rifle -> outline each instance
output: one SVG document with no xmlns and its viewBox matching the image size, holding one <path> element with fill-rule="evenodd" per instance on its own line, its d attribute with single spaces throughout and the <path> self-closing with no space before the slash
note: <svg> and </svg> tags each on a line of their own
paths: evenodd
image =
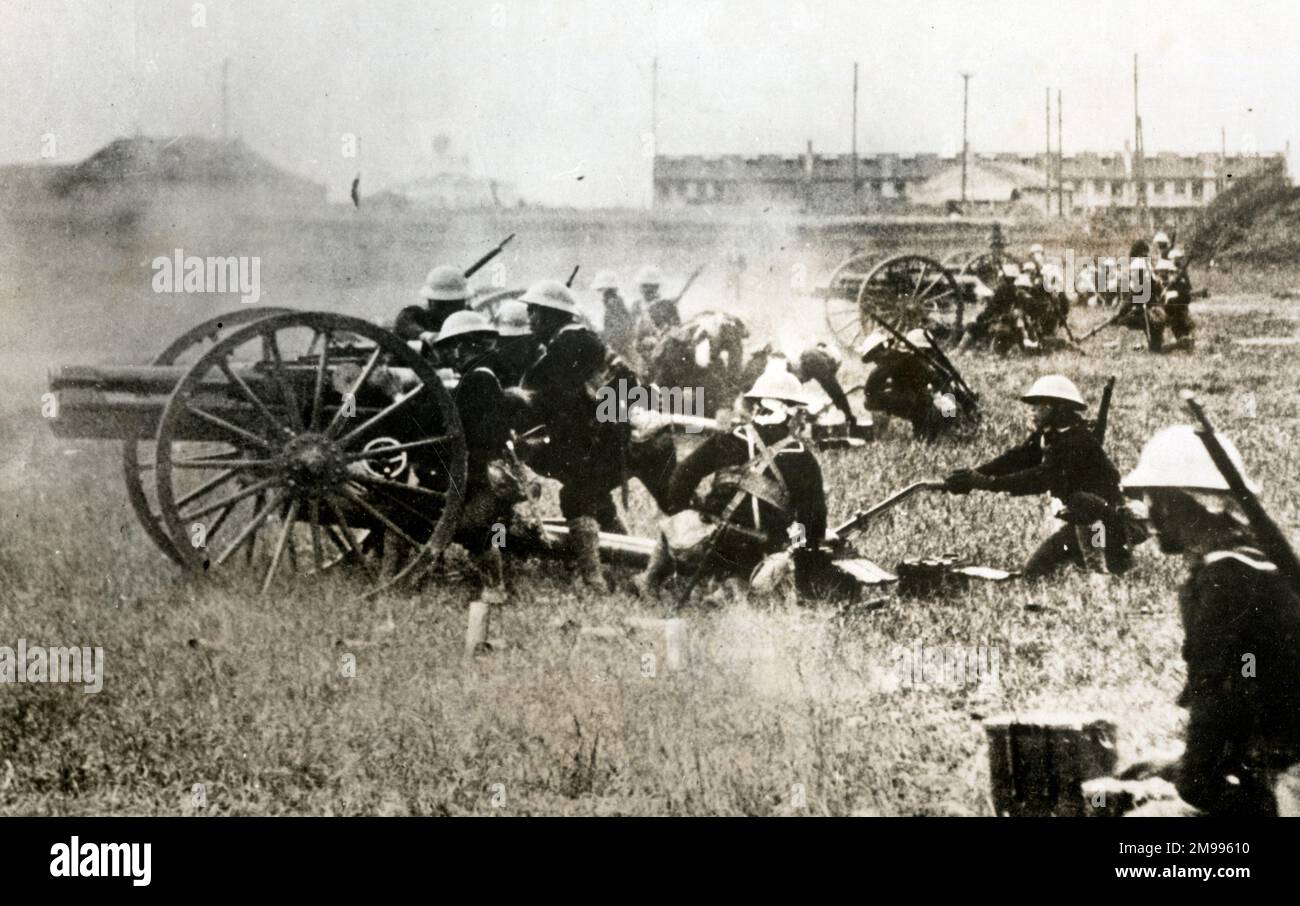
<svg viewBox="0 0 1300 906">
<path fill-rule="evenodd" d="M 463 272 L 463 276 L 467 279 L 471 277 L 478 271 L 492 261 L 496 256 L 500 254 L 508 243 L 515 237 L 516 233 L 511 233 L 496 246 L 475 262 Z"/>
<path fill-rule="evenodd" d="M 1101 323 L 1086 332 L 1083 336 L 1079 338 L 1079 342 L 1087 340 L 1104 329 L 1113 325 L 1126 316 L 1133 304 L 1130 299 L 1121 302 L 1115 314 Z"/>
<path fill-rule="evenodd" d="M 911 352 L 932 363 L 958 390 L 963 397 L 963 404 L 974 409 L 978 409 L 978 399 L 956 371 L 934 344 L 933 338 L 927 333 L 933 348 L 942 358 L 928 354 L 911 343 L 902 332 L 874 312 L 867 313 L 895 339 Z"/>
<path fill-rule="evenodd" d="M 576 264 L 565 283 L 565 287 L 571 288 L 581 266 Z"/>
<path fill-rule="evenodd" d="M 1108 379 L 1099 404 L 1097 416 L 1093 426 L 1093 434 L 1099 446 L 1104 442 L 1107 427 L 1109 411 L 1111 406 L 1113 392 L 1117 377 L 1113 376 Z"/>
<path fill-rule="evenodd" d="M 704 264 L 694 270 L 687 278 L 677 296 L 672 299 L 673 304 L 677 304 L 689 289 L 704 269 Z"/>
<path fill-rule="evenodd" d="M 950 378 L 963 393 L 968 398 L 964 401 L 971 410 L 978 410 L 978 396 L 960 374 L 955 366 L 941 349 L 929 329 L 923 328 L 924 333 L 931 346 L 931 357 L 937 361 L 941 367 L 950 374 Z"/>
<path fill-rule="evenodd" d="M 876 505 L 864 510 L 857 511 L 849 520 L 833 529 L 834 534 L 841 538 L 864 527 L 869 520 L 901 503 L 917 493 L 926 490 L 942 490 L 945 486 L 942 481 L 924 480 L 912 484 L 895 493 Z"/>
<path fill-rule="evenodd" d="M 1276 566 L 1294 592 L 1300 593 L 1300 562 L 1282 531 L 1266 512 L 1255 494 L 1247 487 L 1244 477 L 1229 458 L 1203 408 L 1190 391 L 1183 391 L 1181 395 L 1184 403 L 1201 427 L 1197 434 L 1218 470 L 1227 482 L 1232 493 L 1246 515 L 1256 541 L 1266 558 Z"/>
</svg>

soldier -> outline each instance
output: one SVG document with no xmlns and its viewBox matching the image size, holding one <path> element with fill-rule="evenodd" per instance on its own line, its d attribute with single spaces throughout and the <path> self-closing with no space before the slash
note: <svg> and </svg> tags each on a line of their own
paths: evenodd
<svg viewBox="0 0 1300 906">
<path fill-rule="evenodd" d="M 960 495 L 979 490 L 1009 493 L 1016 496 L 1049 493 L 1061 508 L 1056 515 L 1064 524 L 1038 547 L 1022 569 L 1025 576 L 1043 576 L 1070 562 L 1098 573 L 1122 573 L 1131 566 L 1130 536 L 1132 531 L 1120 486 L 1119 473 L 1102 448 L 1091 426 L 1081 415 L 1087 406 L 1073 382 L 1059 374 L 1040 377 L 1020 399 L 1033 407 L 1033 431 L 1026 441 L 977 468 L 954 471 L 945 481 L 947 491 Z"/>
<path fill-rule="evenodd" d="M 460 374 L 454 397 L 464 432 L 467 454 L 467 475 L 464 493 L 464 507 L 455 538 L 474 558 L 484 587 L 498 589 L 503 586 L 500 550 L 494 543 L 493 528 L 497 523 L 510 524 L 513 504 L 523 499 L 523 480 L 506 461 L 505 446 L 509 433 L 506 411 L 506 402 L 501 383 L 490 365 L 499 332 L 482 314 L 472 311 L 453 312 L 443 323 L 434 347 L 439 359 Z"/>
<path fill-rule="evenodd" d="M 1122 294 L 1120 306 L 1122 311 L 1117 313 L 1118 323 L 1132 330 L 1141 331 L 1146 335 L 1148 349 L 1153 352 L 1162 352 L 1166 313 L 1160 302 L 1158 281 L 1153 275 L 1153 270 L 1144 257 L 1138 255 L 1130 260 L 1129 281 L 1126 293 Z"/>
<path fill-rule="evenodd" d="M 1046 261 L 1044 247 L 1039 243 L 1035 243 L 1030 246 L 1029 253 L 1029 259 L 1025 264 L 1026 266 L 1032 264 L 1035 271 L 1041 273 Z"/>
<path fill-rule="evenodd" d="M 526 370 L 540 355 L 539 344 L 531 332 L 528 305 L 517 299 L 509 299 L 501 303 L 497 308 L 494 319 L 499 337 L 493 353 L 493 367 L 503 387 L 519 386 Z"/>
<path fill-rule="evenodd" d="M 681 564 L 701 578 L 748 576 L 768 557 L 796 544 L 793 559 L 797 586 L 805 593 L 814 593 L 820 579 L 828 574 L 829 559 L 823 550 L 827 524 L 827 508 L 821 471 L 814 454 L 798 440 L 797 420 L 807 401 L 797 378 L 785 371 L 774 369 L 766 370 L 743 396 L 750 408 L 750 420 L 729 433 L 710 436 L 674 469 L 665 511 L 670 514 L 646 572 L 635 582 L 639 594 L 654 594 Z M 703 500 L 695 500 L 696 490 L 707 477 L 714 478 Z"/>
<path fill-rule="evenodd" d="M 1280 774 L 1300 759 L 1300 596 L 1256 544 L 1249 525 L 1193 426 L 1183 425 L 1160 430 L 1144 447 L 1135 470 L 1124 479 L 1126 492 L 1142 496 L 1163 553 L 1182 555 L 1190 570 L 1179 596 L 1184 635 L 1183 650 L 1187 679 L 1178 703 L 1189 711 L 1182 759 L 1160 765 L 1137 765 L 1126 775 L 1159 775 L 1174 782 L 1182 799 L 1208 815 L 1276 815 L 1274 784 Z M 1243 476 L 1241 457 L 1230 440 L 1219 434 L 1219 442 Z"/>
<path fill-rule="evenodd" d="M 1168 259 L 1174 270 L 1165 284 L 1164 304 L 1167 323 L 1175 340 L 1175 346 L 1191 350 L 1194 346 L 1195 323 L 1190 314 L 1190 303 L 1194 294 L 1187 268 L 1184 252 L 1177 247 L 1170 251 Z"/>
<path fill-rule="evenodd" d="M 638 300 L 629 305 L 620 295 L 617 276 L 612 270 L 604 270 L 597 273 L 591 285 L 592 290 L 601 293 L 603 308 L 603 334 L 606 344 L 615 352 L 629 362 L 635 361 L 637 354 L 637 341 L 644 331 L 645 310 Z"/>
<path fill-rule="evenodd" d="M 663 282 L 662 271 L 655 265 L 645 265 L 638 272 L 635 279 L 641 294 L 640 305 L 646 313 L 650 326 L 657 330 L 667 329 L 682 323 L 676 299 L 660 297 L 660 288 Z"/>
<path fill-rule="evenodd" d="M 864 363 L 874 365 L 864 385 L 864 400 L 867 409 L 906 419 L 912 426 L 914 437 L 930 441 L 935 440 L 945 428 L 956 423 L 958 404 L 951 390 L 948 378 L 933 360 L 901 343 L 892 342 L 883 335 L 874 334 L 863 343 L 861 358 Z M 911 346 L 922 353 L 933 347 L 923 329 L 909 331 L 906 337 Z"/>
<path fill-rule="evenodd" d="M 1171 241 L 1168 235 L 1163 231 L 1158 231 L 1153 237 L 1151 245 L 1151 257 L 1158 261 L 1167 258 L 1169 252 L 1171 247 Z"/>
<path fill-rule="evenodd" d="M 786 370 L 802 384 L 813 380 L 820 386 L 832 403 L 843 415 L 848 426 L 857 426 L 858 420 L 837 376 L 841 363 L 840 355 L 823 341 L 801 351 L 797 359 L 793 361 L 780 352 L 775 351 L 770 343 L 752 355 L 739 376 L 740 387 L 750 386 L 772 366 Z"/>
<path fill-rule="evenodd" d="M 1003 265 L 993 295 L 976 317 L 966 328 L 956 352 L 964 352 L 978 345 L 988 344 L 998 355 L 1005 355 L 1019 343 L 1017 323 L 1021 307 L 1020 288 L 1017 283 L 1021 276 L 1019 266 L 1009 263 Z"/>
<path fill-rule="evenodd" d="M 393 330 L 406 341 L 421 340 L 426 349 L 432 348 L 443 323 L 451 313 L 465 309 L 470 294 L 467 279 L 454 267 L 443 265 L 431 269 L 419 294 L 425 302 L 425 306 L 408 306 L 399 311 Z"/>
<path fill-rule="evenodd" d="M 629 389 L 639 383 L 637 376 L 620 358 L 612 356 L 596 334 L 577 322 L 577 307 L 571 292 L 559 281 L 545 280 L 531 286 L 520 300 L 529 306 L 533 334 L 544 342 L 544 353 L 527 371 L 521 384 L 529 401 L 531 419 L 546 425 L 547 438 L 535 437 L 526 443 L 528 464 L 540 473 L 560 481 L 560 510 L 568 522 L 570 543 L 581 577 L 596 590 L 607 589 L 599 561 L 599 530 L 625 532 L 612 496 L 613 489 L 625 484 L 629 475 L 639 478 L 662 508 L 665 504 L 675 458 L 671 433 L 665 429 L 634 441 L 629 421 L 600 419 L 598 402 L 605 387 L 617 387 L 622 380 Z"/>
</svg>

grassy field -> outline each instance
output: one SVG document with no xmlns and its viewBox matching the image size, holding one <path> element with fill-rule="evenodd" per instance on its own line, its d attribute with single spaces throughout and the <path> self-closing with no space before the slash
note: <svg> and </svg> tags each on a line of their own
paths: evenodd
<svg viewBox="0 0 1300 906">
<path fill-rule="evenodd" d="M 690 613 L 690 668 L 669 673 L 660 639 L 589 640 L 561 626 L 617 625 L 628 615 L 661 616 L 667 611 L 621 593 L 599 597 L 579 591 L 558 566 L 532 563 L 517 573 L 512 601 L 496 613 L 492 632 L 508 645 L 467 664 L 461 657 L 470 586 L 451 576 L 421 594 L 358 602 L 359 582 L 346 576 L 281 586 L 268 598 L 255 597 L 240 581 L 183 577 L 148 541 L 127 504 L 112 444 L 58 442 L 39 417 L 42 366 L 68 350 L 59 344 L 19 351 L 23 323 L 5 318 L 9 335 L 0 367 L 0 644 L 102 645 L 107 669 L 103 691 L 89 696 L 73 685 L 0 686 L 0 812 L 11 814 L 990 814 L 982 717 L 1016 708 L 1106 712 L 1118 719 L 1124 760 L 1175 742 L 1184 713 L 1173 705 L 1183 677 L 1175 593 L 1185 567 L 1144 545 L 1133 573 L 1098 584 L 1073 573 L 1047 583 L 981 584 L 945 599 L 903 601 L 845 612 L 817 602 L 756 601 Z M 1297 469 L 1294 347 L 1240 348 L 1231 337 L 1296 334 L 1300 305 L 1219 291 L 1202 313 L 1198 352 L 1155 357 L 1128 348 L 1136 335 L 1113 332 L 1090 341 L 1090 355 L 1007 361 L 975 357 L 959 363 L 989 406 L 985 428 L 972 443 L 919 446 L 899 424 L 864 449 L 823 454 L 835 519 L 912 481 L 977 462 L 1025 433 L 1027 412 L 1014 399 L 1039 372 L 1064 371 L 1095 401 L 1107 376 L 1119 375 L 1107 446 L 1124 472 L 1156 428 L 1183 420 L 1175 391 L 1193 387 L 1265 486 L 1265 502 L 1283 526 L 1300 526 L 1300 497 L 1290 485 Z M 863 554 L 889 568 L 907 556 L 951 554 L 1014 569 L 1045 533 L 1045 501 L 978 495 L 918 498 L 885 516 L 857 539 Z M 909 683 L 900 653 L 918 645 L 997 649 L 998 682 Z M 104 359 L 163 344 L 164 334 L 125 337 Z M 632 521 L 647 532 L 651 517 L 636 485 Z M 355 677 L 340 670 L 347 654 L 356 658 Z M 206 806 L 194 807 L 194 785 L 202 783 Z M 1099 316 L 1076 311 L 1076 328 Z"/>
</svg>

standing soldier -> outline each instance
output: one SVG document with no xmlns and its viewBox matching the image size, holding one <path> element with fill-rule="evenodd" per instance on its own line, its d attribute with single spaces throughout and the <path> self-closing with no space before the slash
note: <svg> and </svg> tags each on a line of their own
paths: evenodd
<svg viewBox="0 0 1300 906">
<path fill-rule="evenodd" d="M 1195 324 L 1190 314 L 1190 305 L 1193 293 L 1185 256 L 1181 249 L 1175 248 L 1169 252 L 1169 261 L 1174 269 L 1166 285 L 1164 300 L 1166 320 L 1175 340 L 1175 345 L 1189 350 L 1194 347 L 1194 338 Z"/>
<path fill-rule="evenodd" d="M 959 470 L 946 477 L 946 490 L 957 495 L 982 490 L 1020 495 L 1050 494 L 1060 508 L 1056 515 L 1064 524 L 1038 547 L 1022 569 L 1026 576 L 1043 576 L 1070 562 L 1098 573 L 1122 573 L 1131 566 L 1130 527 L 1120 487 L 1119 473 L 1102 448 L 1092 426 L 1081 416 L 1087 406 L 1073 382 L 1058 374 L 1039 378 L 1020 399 L 1033 408 L 1033 431 L 1026 441 L 977 468 Z"/>
<path fill-rule="evenodd" d="M 609 348 L 629 362 L 635 362 L 637 351 L 637 340 L 642 331 L 645 313 L 639 302 L 634 302 L 630 305 L 624 301 L 619 292 L 617 275 L 612 270 L 604 270 L 597 273 L 592 283 L 592 290 L 601 293 L 603 308 L 603 337 Z"/>
<path fill-rule="evenodd" d="M 431 269 L 419 294 L 425 302 L 424 306 L 408 306 L 399 311 L 393 330 L 406 341 L 421 340 L 426 349 L 431 349 L 436 341 L 438 332 L 449 315 L 457 311 L 465 310 L 470 294 L 467 281 L 461 272 L 452 266 L 444 265 Z"/>
<path fill-rule="evenodd" d="M 827 524 L 827 507 L 820 467 L 811 451 L 798 439 L 797 420 L 807 401 L 797 378 L 785 371 L 769 368 L 743 396 L 750 408 L 750 420 L 730 433 L 710 436 L 673 470 L 663 531 L 646 572 L 635 582 L 639 594 L 654 594 L 680 565 L 692 571 L 696 579 L 748 576 L 765 558 L 795 545 L 794 562 L 796 585 L 805 593 L 811 592 L 827 572 L 828 559 L 823 550 Z M 714 476 L 704 499 L 695 502 L 696 490 L 707 477 Z"/>
<path fill-rule="evenodd" d="M 1185 801 L 1208 815 L 1277 815 L 1274 784 L 1280 774 L 1300 759 L 1300 598 L 1279 569 L 1260 549 L 1239 506 L 1194 427 L 1182 424 L 1159 431 L 1144 447 L 1135 470 L 1123 480 L 1127 492 L 1142 495 L 1162 552 L 1182 555 L 1190 571 L 1179 595 L 1184 635 L 1183 650 L 1187 679 L 1178 703 L 1189 711 L 1183 754 L 1176 763 L 1137 766 L 1173 781 Z M 1244 479 L 1241 457 L 1228 438 L 1216 434 L 1229 460 Z"/>
<path fill-rule="evenodd" d="M 661 297 L 660 291 L 663 281 L 662 271 L 655 265 L 645 265 L 637 272 L 635 280 L 641 295 L 639 306 L 646 314 L 652 327 L 660 330 L 672 327 L 681 323 L 676 300 Z"/>
<path fill-rule="evenodd" d="M 582 579 L 598 590 L 607 588 L 599 562 L 599 530 L 625 532 L 611 493 L 631 476 L 639 478 L 662 508 L 666 502 L 669 481 L 676 461 L 671 432 L 665 429 L 634 441 L 629 421 L 600 419 L 598 402 L 603 392 L 625 380 L 627 388 L 638 384 L 638 376 L 619 358 L 611 355 L 596 333 L 577 322 L 578 308 L 570 290 L 557 280 L 543 280 L 529 288 L 520 299 L 528 306 L 533 335 L 542 341 L 544 352 L 525 374 L 522 386 L 530 401 L 530 418 L 546 426 L 546 438 L 535 437 L 526 443 L 529 464 L 540 473 L 561 482 L 560 509 L 568 524 L 570 545 Z"/>
<path fill-rule="evenodd" d="M 1171 241 L 1168 235 L 1163 230 L 1157 232 L 1154 236 L 1151 245 L 1151 256 L 1155 261 L 1159 261 L 1167 257 L 1171 247 Z"/>
</svg>

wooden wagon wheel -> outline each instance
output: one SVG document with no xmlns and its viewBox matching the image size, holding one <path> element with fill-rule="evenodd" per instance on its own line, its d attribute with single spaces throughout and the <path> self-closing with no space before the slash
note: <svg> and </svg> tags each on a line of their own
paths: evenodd
<svg viewBox="0 0 1300 906">
<path fill-rule="evenodd" d="M 436 557 L 449 544 L 461 511 L 466 471 L 465 441 L 453 400 L 433 367 L 392 333 L 361 319 L 318 312 L 292 312 L 257 320 L 219 341 L 194 364 L 173 390 L 160 420 L 156 445 L 157 494 L 163 521 L 187 568 L 221 569 L 241 550 L 244 563 L 255 564 L 263 592 L 270 588 L 284 562 L 295 572 L 308 562 L 317 574 L 340 562 L 357 564 L 378 580 L 381 564 L 390 568 L 396 583 Z M 201 459 L 190 452 L 196 443 L 209 448 Z"/>
<path fill-rule="evenodd" d="M 870 271 L 859 290 L 857 302 L 863 330 L 874 328 L 872 314 L 878 315 L 900 330 L 918 327 L 930 329 L 938 339 L 955 336 L 962 326 L 965 302 L 960 287 L 951 271 L 932 258 L 918 255 L 901 255 L 886 259 Z"/>
<path fill-rule="evenodd" d="M 150 538 L 167 556 L 179 565 L 183 565 L 183 556 L 177 549 L 166 529 L 151 491 L 154 483 L 145 479 L 152 478 L 154 437 L 138 437 L 123 441 L 123 469 L 128 498 L 140 523 Z M 152 361 L 153 366 L 172 366 L 196 359 L 195 350 L 201 353 L 234 329 L 262 317 L 286 312 L 290 309 L 272 307 L 245 307 L 213 318 L 198 325 L 180 336 Z"/>
<path fill-rule="evenodd" d="M 832 273 L 827 285 L 824 309 L 827 327 L 838 344 L 848 352 L 856 352 L 861 341 L 873 327 L 864 330 L 863 319 L 857 302 L 859 291 L 878 256 L 870 252 L 859 252 L 849 256 Z"/>
</svg>

